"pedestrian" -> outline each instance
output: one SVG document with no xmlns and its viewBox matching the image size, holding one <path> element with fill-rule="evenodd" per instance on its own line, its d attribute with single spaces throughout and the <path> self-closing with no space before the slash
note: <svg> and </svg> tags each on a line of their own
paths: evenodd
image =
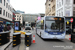
<svg viewBox="0 0 75 50">
<path fill-rule="evenodd" d="M 6 23 L 4 26 L 4 31 L 8 31 L 7 28 Z"/>
<path fill-rule="evenodd" d="M 7 28 L 8 32 L 11 28 L 10 25 L 8 25 Z"/>
<path fill-rule="evenodd" d="M 3 27 L 1 23 L 0 26 L 0 32 L 3 32 Z"/>
</svg>

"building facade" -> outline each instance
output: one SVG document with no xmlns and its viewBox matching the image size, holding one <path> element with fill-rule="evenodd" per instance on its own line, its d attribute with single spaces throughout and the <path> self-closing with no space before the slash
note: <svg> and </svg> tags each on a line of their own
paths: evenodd
<svg viewBox="0 0 75 50">
<path fill-rule="evenodd" d="M 73 16 L 73 6 L 74 8 L 73 2 L 75 2 L 75 0 L 56 0 L 56 16 L 62 16 L 60 17 L 67 16 Z"/>
<path fill-rule="evenodd" d="M 11 0 L 0 0 L 0 20 L 5 21 L 12 21 L 12 14 L 13 16 L 12 11 L 12 7 L 9 2 Z"/>
<path fill-rule="evenodd" d="M 18 13 L 15 13 L 15 21 L 20 21 L 20 24 L 23 24 L 23 18 L 22 14 Z"/>
<path fill-rule="evenodd" d="M 17 10 L 16 13 L 26 14 L 25 13 L 24 11 Z"/>
<path fill-rule="evenodd" d="M 36 14 L 22 14 L 24 22 L 31 22 L 29 23 L 34 22 L 35 22 L 35 21 L 38 17 L 40 15 Z"/>
<path fill-rule="evenodd" d="M 56 12 L 56 0 L 46 0 L 45 7 L 45 16 L 55 16 Z"/>
<path fill-rule="evenodd" d="M 36 22 L 36 21 L 39 16 L 38 14 L 22 14 L 23 18 L 23 24 L 24 26 L 26 21 L 27 22 L 31 23 L 31 27 L 34 26 L 35 26 Z"/>
</svg>

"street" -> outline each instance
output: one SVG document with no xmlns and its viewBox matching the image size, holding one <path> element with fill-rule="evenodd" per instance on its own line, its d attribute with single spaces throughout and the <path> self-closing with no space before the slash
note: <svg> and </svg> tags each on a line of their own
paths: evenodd
<svg viewBox="0 0 75 50">
<path fill-rule="evenodd" d="M 32 46 L 29 47 L 29 50 L 32 50 L 75 50 L 75 44 L 71 42 L 70 41 L 65 39 L 63 40 L 57 40 L 53 39 L 55 40 L 49 39 L 46 40 L 45 38 L 45 40 L 41 39 L 37 34 L 36 36 L 35 30 L 32 30 L 32 34 L 35 35 L 35 39 L 36 43 L 30 45 Z M 26 50 L 24 49 L 28 50 L 28 49 L 25 48 L 27 48 L 24 43 L 24 39 L 22 39 L 21 42 L 19 49 L 20 50 Z M 24 48 L 24 46 L 25 46 L 25 47 Z"/>
</svg>

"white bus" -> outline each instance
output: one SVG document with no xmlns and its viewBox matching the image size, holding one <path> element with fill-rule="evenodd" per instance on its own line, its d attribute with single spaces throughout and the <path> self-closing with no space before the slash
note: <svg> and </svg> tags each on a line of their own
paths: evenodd
<svg viewBox="0 0 75 50">
<path fill-rule="evenodd" d="M 38 34 L 41 38 L 46 39 L 64 39 L 65 37 L 65 31 L 66 33 L 65 28 L 65 18 L 64 17 L 60 17 L 50 16 L 45 16 L 45 17 L 41 19 L 36 22 L 36 34 Z"/>
</svg>

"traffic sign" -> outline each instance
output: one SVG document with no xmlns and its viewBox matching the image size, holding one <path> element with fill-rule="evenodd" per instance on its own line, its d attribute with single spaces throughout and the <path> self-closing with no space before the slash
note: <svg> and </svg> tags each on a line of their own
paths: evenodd
<svg viewBox="0 0 75 50">
<path fill-rule="evenodd" d="M 71 18 L 71 24 L 73 22 L 73 18 Z"/>
</svg>

